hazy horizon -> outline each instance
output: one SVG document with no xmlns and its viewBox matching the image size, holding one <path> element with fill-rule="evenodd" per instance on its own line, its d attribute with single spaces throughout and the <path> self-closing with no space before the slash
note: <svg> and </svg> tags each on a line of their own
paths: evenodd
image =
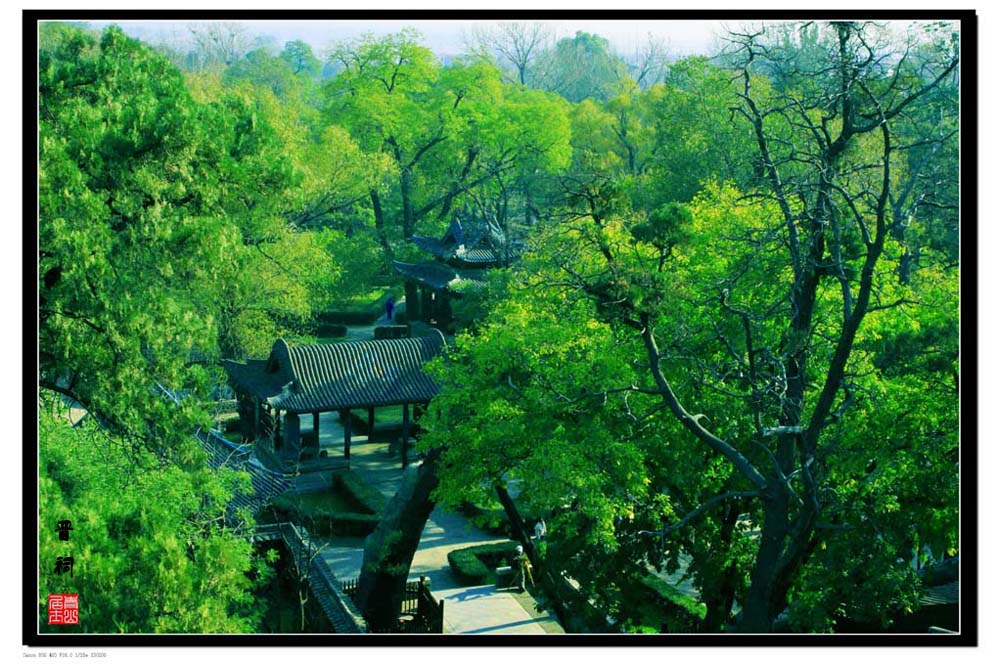
<svg viewBox="0 0 998 665">
<path fill-rule="evenodd" d="M 280 48 L 288 41 L 299 39 L 309 44 L 320 57 L 334 42 L 352 39 L 369 32 L 379 35 L 395 33 L 410 26 L 421 34 L 423 43 L 440 56 L 456 55 L 466 51 L 466 39 L 476 27 L 487 27 L 505 23 L 517 22 L 545 24 L 555 38 L 569 37 L 580 31 L 596 34 L 607 39 L 618 53 L 629 54 L 641 48 L 649 36 L 662 41 L 671 55 L 680 56 L 709 53 L 727 24 L 723 21 L 677 20 L 572 20 L 558 21 L 509 18 L 501 21 L 483 20 L 468 21 L 464 20 L 274 20 L 224 21 L 241 25 L 261 42 Z M 102 20 L 88 21 L 83 21 L 100 29 L 112 24 L 120 26 L 127 34 L 151 43 L 184 41 L 188 36 L 187 25 L 214 21 L 134 20 Z"/>
</svg>

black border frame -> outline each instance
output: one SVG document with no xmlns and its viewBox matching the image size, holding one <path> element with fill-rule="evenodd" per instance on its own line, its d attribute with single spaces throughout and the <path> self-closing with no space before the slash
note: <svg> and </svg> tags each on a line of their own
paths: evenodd
<svg viewBox="0 0 998 665">
<path fill-rule="evenodd" d="M 80 10 L 23 10 L 22 14 L 23 122 L 23 306 L 24 360 L 23 380 L 24 414 L 23 502 L 22 641 L 29 647 L 143 647 L 434 646 L 818 646 L 978 646 L 978 500 L 978 347 L 977 343 L 978 285 L 978 16 L 973 9 L 904 10 L 662 10 L 546 9 L 526 10 L 352 9 L 336 10 Z M 961 194 L 960 283 L 961 348 L 960 451 L 961 460 L 960 493 L 961 575 L 960 632 L 956 634 L 782 634 L 626 635 L 620 634 L 512 635 L 408 635 L 264 634 L 234 635 L 58 634 L 37 632 L 38 528 L 37 505 L 37 401 L 29 397 L 38 393 L 37 195 L 38 145 L 37 116 L 37 23 L 46 20 L 311 20 L 392 19 L 423 20 L 446 19 L 505 19 L 514 15 L 519 19 L 694 20 L 793 20 L 797 19 L 950 20 L 961 21 L 961 125 L 960 148 Z"/>
</svg>

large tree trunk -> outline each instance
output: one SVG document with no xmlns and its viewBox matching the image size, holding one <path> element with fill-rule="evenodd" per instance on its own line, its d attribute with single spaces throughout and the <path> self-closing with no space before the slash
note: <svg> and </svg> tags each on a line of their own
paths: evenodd
<svg viewBox="0 0 998 665">
<path fill-rule="evenodd" d="M 410 466 L 404 474 L 399 489 L 387 506 L 382 519 L 373 533 L 366 539 L 356 604 L 374 632 L 395 630 L 401 607 L 402 595 L 414 554 L 418 546 L 423 528 L 436 503 L 429 497 L 438 484 L 437 470 L 439 450 L 428 453 L 421 466 Z"/>
<path fill-rule="evenodd" d="M 736 590 L 738 571 L 737 566 L 733 561 L 724 571 L 712 597 L 703 599 L 707 607 L 707 612 L 703 622 L 703 632 L 709 633 L 722 631 L 731 614 Z M 720 538 L 720 546 L 730 548 L 742 507 L 742 503 L 738 501 L 732 501 L 727 504 L 722 520 Z"/>
<path fill-rule="evenodd" d="M 384 212 L 378 192 L 372 189 L 370 192 L 370 197 L 374 214 L 375 227 L 378 240 L 385 252 L 386 263 L 391 263 L 394 258 L 394 253 L 388 239 Z"/>
<path fill-rule="evenodd" d="M 400 175 L 400 190 L 402 205 L 402 224 L 403 240 L 408 243 L 415 231 L 416 218 L 412 202 L 412 192 L 411 173 L 408 167 L 402 167 Z M 424 320 L 422 309 L 417 290 L 417 284 L 414 280 L 407 278 L 404 282 L 404 287 L 406 306 L 406 316 L 408 321 Z"/>
<path fill-rule="evenodd" d="M 750 633 L 764 633 L 770 631 L 775 615 L 772 609 L 775 604 L 780 604 L 773 597 L 780 560 L 789 527 L 787 513 L 788 498 L 784 489 L 778 486 L 770 489 L 769 495 L 764 498 L 764 519 L 759 548 L 751 575 L 751 581 L 739 625 L 739 631 Z"/>
<path fill-rule="evenodd" d="M 752 633 L 770 632 L 777 617 L 787 606 L 787 594 L 799 570 L 813 551 L 818 541 L 814 536 L 814 524 L 817 513 L 812 507 L 804 506 L 791 524 L 789 517 L 790 497 L 785 487 L 774 482 L 773 488 L 764 495 L 765 522 L 762 531 L 759 549 L 751 576 L 751 581 L 738 631 Z"/>
</svg>

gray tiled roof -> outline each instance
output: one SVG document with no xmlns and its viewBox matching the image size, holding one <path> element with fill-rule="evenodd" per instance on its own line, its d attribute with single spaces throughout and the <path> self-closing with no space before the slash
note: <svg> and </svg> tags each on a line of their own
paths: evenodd
<svg viewBox="0 0 998 665">
<path fill-rule="evenodd" d="M 466 270 L 456 269 L 444 264 L 436 262 L 408 263 L 393 260 L 393 265 L 400 274 L 425 284 L 436 290 L 448 289 L 458 283 L 464 281 L 469 281 L 479 285 L 485 285 L 484 270 Z"/>
<path fill-rule="evenodd" d="M 955 605 L 959 603 L 959 581 L 954 581 L 949 583 L 941 585 L 923 588 L 920 603 L 923 606 L 936 605 Z"/>
<path fill-rule="evenodd" d="M 463 250 L 459 247 L 454 252 L 455 259 L 468 264 L 493 264 L 498 262 L 498 258 L 496 254 L 492 249 L 479 247 Z"/>
<path fill-rule="evenodd" d="M 244 365 L 227 360 L 223 363 L 233 383 L 279 409 L 299 413 L 426 402 L 437 394 L 438 386 L 423 370 L 423 364 L 440 352 L 444 344 L 443 336 L 439 333 L 425 337 L 342 342 L 338 343 L 290 346 L 282 339 L 275 342 L 268 362 L 252 361 Z"/>
<path fill-rule="evenodd" d="M 434 238 L 415 235 L 411 237 L 411 242 L 421 249 L 443 260 L 460 264 L 479 265 L 496 263 L 498 258 L 494 250 L 483 243 L 481 246 L 460 244 L 446 243 Z"/>
</svg>

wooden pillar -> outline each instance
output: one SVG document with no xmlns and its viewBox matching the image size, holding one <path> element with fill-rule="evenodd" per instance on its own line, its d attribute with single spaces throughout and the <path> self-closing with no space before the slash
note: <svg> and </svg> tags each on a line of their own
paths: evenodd
<svg viewBox="0 0 998 665">
<path fill-rule="evenodd" d="M 260 428 L 260 401 L 254 397 L 253 399 L 254 403 L 253 418 L 253 438 L 255 442 L 258 438 L 259 440 Z"/>
<path fill-rule="evenodd" d="M 301 433 L 300 418 L 297 413 L 289 412 L 285 416 L 285 443 L 288 455 L 293 461 L 298 461 L 301 450 Z"/>
<path fill-rule="evenodd" d="M 368 408 L 368 441 L 371 441 L 373 436 L 375 419 L 375 410 L 373 406 Z"/>
<path fill-rule="evenodd" d="M 281 426 L 280 409 L 275 408 L 275 413 L 274 420 L 275 424 L 274 435 L 274 444 L 275 450 L 282 448 Z"/>
<path fill-rule="evenodd" d="M 433 317 L 433 300 L 432 302 L 433 290 L 425 287 L 422 290 L 421 307 L 422 321 L 423 321 L 429 324 Z"/>
<path fill-rule="evenodd" d="M 319 412 L 313 412 L 313 432 L 317 442 L 318 444 L 320 425 L 320 416 Z"/>
<path fill-rule="evenodd" d="M 344 410 L 340 412 L 340 418 L 342 423 L 344 435 L 344 453 L 346 461 L 350 459 L 351 422 L 350 412 L 349 410 Z"/>
<path fill-rule="evenodd" d="M 420 297 L 419 293 L 420 287 L 419 283 L 411 279 L 407 279 L 405 282 L 406 317 L 409 322 L 420 320 Z"/>
<path fill-rule="evenodd" d="M 409 424 L 409 404 L 407 403 L 403 405 L 403 423 L 401 449 L 402 467 L 405 468 L 408 466 L 408 446 Z"/>
</svg>

